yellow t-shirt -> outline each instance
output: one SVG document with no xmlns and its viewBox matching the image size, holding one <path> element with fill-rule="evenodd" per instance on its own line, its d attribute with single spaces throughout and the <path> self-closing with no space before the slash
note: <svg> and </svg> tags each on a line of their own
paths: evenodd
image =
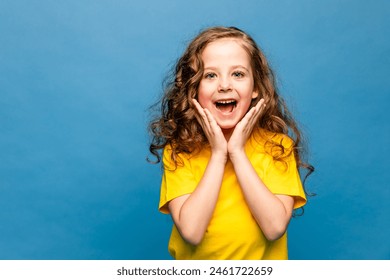
<svg viewBox="0 0 390 280">
<path fill-rule="evenodd" d="M 196 246 L 191 245 L 182 238 L 175 225 L 173 227 L 168 248 L 171 255 L 176 259 L 193 259 L 197 260 L 218 259 L 258 259 L 287 259 L 287 232 L 277 241 L 268 241 L 263 234 L 251 213 L 246 203 L 231 162 L 228 161 L 225 168 L 223 181 L 215 209 L 209 225 L 200 244 Z M 285 160 L 286 164 L 273 160 L 272 156 L 265 152 L 264 138 L 259 130 L 254 132 L 246 144 L 245 149 L 248 157 L 259 176 L 272 193 L 293 196 L 295 200 L 294 208 L 298 208 L 306 204 L 306 199 L 294 158 L 293 153 Z M 161 186 L 161 192 L 159 208 L 162 213 L 169 213 L 167 203 L 177 197 L 193 192 L 203 175 L 211 154 L 210 149 L 205 148 L 200 153 L 193 155 L 179 155 L 183 163 L 176 168 L 170 158 L 171 150 L 169 146 L 164 149 L 163 162 L 165 166 Z M 287 136 L 275 135 L 262 131 L 279 143 L 288 150 L 292 142 Z M 275 153 L 276 149 L 271 150 Z"/>
</svg>

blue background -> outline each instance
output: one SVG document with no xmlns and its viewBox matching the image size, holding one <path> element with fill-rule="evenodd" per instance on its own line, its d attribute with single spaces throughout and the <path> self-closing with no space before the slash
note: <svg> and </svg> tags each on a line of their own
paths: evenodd
<svg viewBox="0 0 390 280">
<path fill-rule="evenodd" d="M 161 92 L 163 79 L 190 39 L 202 28 L 214 25 L 234 25 L 250 33 L 263 49 L 277 75 L 280 88 L 309 139 L 311 159 L 317 170 L 308 181 L 308 188 L 319 195 L 309 200 L 304 216 L 292 220 L 289 229 L 290 259 L 390 259 L 389 157 L 390 51 L 390 5 L 388 1 L 205 1 L 107 1 L 47 1 L 0 0 L 0 259 L 168 259 L 167 246 L 171 225 L 170 217 L 157 212 L 161 167 L 145 162 L 148 155 L 148 108 Z"/>
</svg>

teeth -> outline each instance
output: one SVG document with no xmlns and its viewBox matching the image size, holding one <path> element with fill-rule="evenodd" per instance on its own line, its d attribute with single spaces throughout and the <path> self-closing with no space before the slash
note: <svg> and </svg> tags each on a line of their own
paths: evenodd
<svg viewBox="0 0 390 280">
<path fill-rule="evenodd" d="M 215 102 L 217 103 L 224 104 L 234 103 L 237 101 L 233 100 L 222 100 L 220 101 Z"/>
<path fill-rule="evenodd" d="M 237 101 L 235 100 L 219 100 L 221 101 L 216 101 L 215 105 L 217 109 L 223 113 L 231 113 L 235 109 L 237 105 Z"/>
</svg>

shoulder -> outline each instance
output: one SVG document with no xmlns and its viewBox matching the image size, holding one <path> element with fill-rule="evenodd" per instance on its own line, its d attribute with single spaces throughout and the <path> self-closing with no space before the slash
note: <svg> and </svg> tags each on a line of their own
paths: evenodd
<svg viewBox="0 0 390 280">
<path fill-rule="evenodd" d="M 276 143 L 281 144 L 286 147 L 288 147 L 292 145 L 293 143 L 293 141 L 290 137 L 290 136 L 286 134 L 273 132 L 262 129 L 258 130 L 259 131 L 257 132 L 261 134 L 268 140 L 270 140 Z"/>
<path fill-rule="evenodd" d="M 182 152 L 177 154 L 173 146 L 169 144 L 168 144 L 164 147 L 163 154 L 163 158 L 162 156 L 164 168 L 172 169 L 176 169 L 178 167 L 187 166 L 192 164 L 190 163 L 198 162 L 202 163 L 202 162 L 207 164 L 211 152 L 209 148 L 206 147 L 198 151 L 190 153 L 186 153 Z"/>
<path fill-rule="evenodd" d="M 256 145 L 264 147 L 265 150 L 269 152 L 269 149 L 271 149 L 274 147 L 279 147 L 283 149 L 292 149 L 294 145 L 294 141 L 288 135 L 281 133 L 272 132 L 264 129 L 258 129 L 254 130 L 252 135 L 251 140 L 252 141 L 256 142 Z"/>
</svg>

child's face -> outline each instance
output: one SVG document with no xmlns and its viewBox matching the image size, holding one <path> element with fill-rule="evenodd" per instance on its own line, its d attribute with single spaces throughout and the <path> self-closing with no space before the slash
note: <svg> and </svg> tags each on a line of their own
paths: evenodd
<svg viewBox="0 0 390 280">
<path fill-rule="evenodd" d="M 198 89 L 198 100 L 201 106 L 209 110 L 222 130 L 226 132 L 234 128 L 247 112 L 251 103 L 252 98 L 256 98 L 258 94 L 254 90 L 254 80 L 249 56 L 240 43 L 239 39 L 228 38 L 224 39 L 220 39 L 207 45 L 202 54 L 202 58 L 204 65 L 204 73 Z"/>
</svg>

